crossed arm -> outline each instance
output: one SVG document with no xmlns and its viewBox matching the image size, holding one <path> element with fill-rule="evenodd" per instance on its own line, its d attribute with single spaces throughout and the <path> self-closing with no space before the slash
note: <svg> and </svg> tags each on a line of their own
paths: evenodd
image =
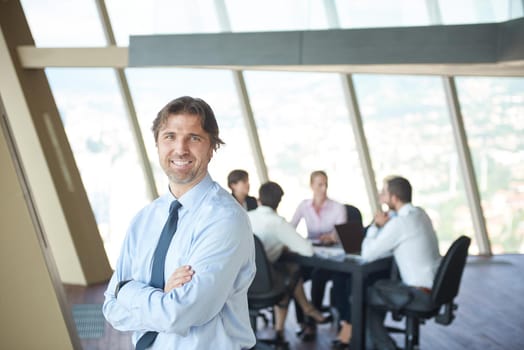
<svg viewBox="0 0 524 350">
<path fill-rule="evenodd" d="M 164 293 L 168 293 L 174 289 L 182 286 L 190 281 L 191 281 L 192 277 L 195 272 L 189 265 L 183 265 L 175 270 L 166 282 L 164 289 Z"/>
<path fill-rule="evenodd" d="M 246 292 L 254 274 L 254 270 L 249 262 L 252 254 L 252 238 L 245 234 L 247 230 L 241 225 L 232 227 L 228 223 L 227 228 L 220 221 L 208 226 L 193 243 L 191 254 L 184 257 L 186 263 L 168 277 L 164 290 L 157 289 L 140 280 L 131 280 L 115 295 L 114 291 L 118 282 L 133 277 L 133 252 L 132 244 L 125 244 L 115 272 L 106 290 L 103 311 L 108 322 L 117 330 L 138 332 L 153 331 L 186 335 L 191 327 L 202 325 L 215 318 L 224 307 L 228 299 L 239 301 L 242 294 Z M 230 239 L 224 241 L 224 233 L 230 230 Z"/>
</svg>

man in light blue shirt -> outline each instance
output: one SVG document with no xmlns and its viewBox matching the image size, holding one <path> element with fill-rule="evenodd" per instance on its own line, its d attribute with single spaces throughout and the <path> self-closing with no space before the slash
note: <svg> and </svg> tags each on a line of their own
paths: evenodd
<svg viewBox="0 0 524 350">
<path fill-rule="evenodd" d="M 397 215 L 392 216 L 384 212 L 376 213 L 374 222 L 369 228 L 362 244 L 362 257 L 368 261 L 373 261 L 385 256 L 393 256 L 399 271 L 402 282 L 398 287 L 401 291 L 408 287 L 412 299 L 408 305 L 423 305 L 427 302 L 431 302 L 431 287 L 441 259 L 439 251 L 438 239 L 430 218 L 423 209 L 412 205 L 412 187 L 408 180 L 399 176 L 390 176 L 385 179 L 380 199 Z M 396 349 L 396 343 L 389 335 L 383 323 L 385 315 L 384 306 L 388 304 L 378 289 L 378 284 L 368 288 L 368 322 L 370 337 L 376 348 L 383 349 Z"/>
<path fill-rule="evenodd" d="M 169 191 L 141 210 L 132 221 L 126 236 L 116 268 L 106 291 L 103 311 L 106 318 L 113 327 L 122 331 L 132 331 L 134 345 L 148 331 L 159 332 L 150 349 L 247 349 L 255 345 L 255 337 L 250 326 L 247 299 L 247 291 L 255 275 L 254 243 L 249 220 L 246 213 L 230 194 L 213 181 L 208 173 L 208 164 L 213 154 L 223 142 L 218 136 L 218 126 L 212 110 L 203 100 L 185 96 L 172 101 L 161 110 L 153 123 L 153 130 L 161 166 L 169 178 Z M 163 227 L 168 217 L 170 205 L 175 199 L 181 204 L 178 214 L 178 224 L 165 258 L 165 287 L 161 289 L 150 286 L 154 253 Z"/>
</svg>

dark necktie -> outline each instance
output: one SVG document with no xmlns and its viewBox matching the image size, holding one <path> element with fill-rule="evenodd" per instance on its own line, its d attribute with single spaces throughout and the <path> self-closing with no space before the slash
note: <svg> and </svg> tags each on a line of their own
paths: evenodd
<svg viewBox="0 0 524 350">
<path fill-rule="evenodd" d="M 168 248 L 177 228 L 178 214 L 178 210 L 182 205 L 177 201 L 175 200 L 171 203 L 169 216 L 164 226 L 154 253 L 151 279 L 150 284 L 152 287 L 163 289 L 165 284 L 164 275 L 165 260 Z M 154 342 L 158 333 L 153 331 L 148 331 L 139 339 L 136 346 L 136 350 L 144 350 Z"/>
</svg>

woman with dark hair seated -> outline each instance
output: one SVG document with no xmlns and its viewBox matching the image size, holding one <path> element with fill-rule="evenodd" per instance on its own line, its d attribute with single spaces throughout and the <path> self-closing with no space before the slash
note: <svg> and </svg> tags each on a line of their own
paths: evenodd
<svg viewBox="0 0 524 350">
<path fill-rule="evenodd" d="M 249 180 L 249 175 L 247 171 L 239 169 L 237 169 L 230 172 L 228 176 L 228 186 L 231 190 L 233 197 L 247 210 L 254 210 L 257 206 L 257 200 L 253 197 L 249 196 L 250 185 Z"/>
</svg>

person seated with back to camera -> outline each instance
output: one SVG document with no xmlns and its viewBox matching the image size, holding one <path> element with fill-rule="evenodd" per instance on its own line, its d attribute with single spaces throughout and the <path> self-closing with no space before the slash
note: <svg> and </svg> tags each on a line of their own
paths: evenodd
<svg viewBox="0 0 524 350">
<path fill-rule="evenodd" d="M 274 268 L 284 274 L 287 280 L 288 294 L 275 308 L 275 323 L 276 339 L 284 340 L 284 326 L 290 298 L 292 295 L 298 304 L 296 307 L 300 307 L 304 313 L 318 323 L 325 323 L 330 321 L 329 317 L 324 317 L 307 299 L 304 291 L 300 268 L 296 263 L 280 262 L 279 258 L 289 250 L 307 256 L 313 256 L 312 244 L 297 233 L 293 226 L 275 212 L 284 193 L 281 187 L 276 182 L 267 182 L 259 188 L 259 206 L 254 210 L 248 212 L 254 234 L 260 238 L 269 261 L 273 264 Z"/>
<path fill-rule="evenodd" d="M 257 208 L 257 201 L 255 197 L 249 196 L 250 185 L 249 180 L 249 175 L 247 171 L 241 169 L 237 169 L 230 172 L 228 176 L 228 186 L 231 190 L 233 196 L 243 208 L 249 211 Z"/>
<path fill-rule="evenodd" d="M 327 245 L 336 243 L 338 239 L 335 229 L 335 225 L 345 223 L 347 220 L 346 208 L 340 203 L 331 199 L 327 196 L 328 180 L 327 173 L 321 170 L 317 170 L 310 173 L 310 186 L 313 193 L 313 198 L 304 200 L 300 203 L 295 212 L 290 223 L 296 228 L 302 219 L 305 221 L 309 240 L 318 240 Z M 324 293 L 327 282 L 332 279 L 332 272 L 324 269 L 316 268 L 303 268 L 303 280 L 311 279 L 311 296 L 312 304 L 318 309 L 322 309 L 322 304 L 324 297 Z M 300 328 L 297 333 L 305 341 L 311 341 L 316 335 L 316 328 L 314 324 L 307 324 L 302 313 L 300 308 L 296 308 L 296 315 Z"/>
</svg>

